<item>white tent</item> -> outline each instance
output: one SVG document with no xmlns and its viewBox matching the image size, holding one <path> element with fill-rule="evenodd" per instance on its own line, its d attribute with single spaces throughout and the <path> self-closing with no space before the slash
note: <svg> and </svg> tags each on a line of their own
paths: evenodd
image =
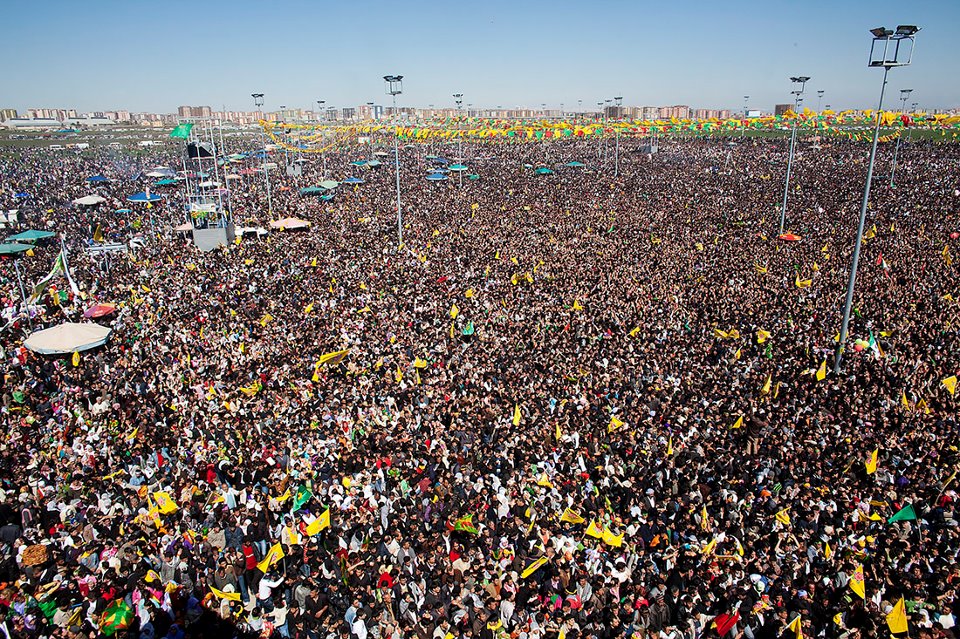
<svg viewBox="0 0 960 639">
<path fill-rule="evenodd" d="M 73 200 L 73 204 L 85 206 L 89 206 L 96 205 L 102 203 L 106 201 L 106 199 L 98 195 L 89 195 Z"/>
<path fill-rule="evenodd" d="M 64 355 L 76 352 L 89 350 L 105 344 L 111 332 L 110 328 L 93 323 L 65 323 L 50 328 L 38 331 L 30 335 L 23 343 L 26 348 L 37 353 L 51 355 Z"/>
<path fill-rule="evenodd" d="M 311 224 L 307 221 L 296 218 L 288 217 L 280 220 L 270 222 L 269 224 L 270 228 L 289 230 L 308 228 Z"/>
</svg>

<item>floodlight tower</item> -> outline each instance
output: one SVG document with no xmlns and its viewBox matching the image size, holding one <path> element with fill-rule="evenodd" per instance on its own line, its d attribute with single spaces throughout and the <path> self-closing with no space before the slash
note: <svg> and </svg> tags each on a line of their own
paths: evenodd
<svg viewBox="0 0 960 639">
<path fill-rule="evenodd" d="M 888 72 L 891 68 L 907 66 L 911 63 L 916 34 L 920 29 L 913 25 L 900 25 L 894 30 L 881 27 L 869 30 L 873 37 L 868 64 L 872 68 L 884 68 L 884 73 L 876 116 L 876 122 L 862 199 L 857 232 L 853 253 L 847 289 L 842 322 L 835 360 L 834 373 L 839 374 L 848 331 L 858 264 L 864 229 L 869 196 L 882 116 L 881 110 Z"/>
<path fill-rule="evenodd" d="M 782 234 L 784 230 L 788 198 L 790 178 L 792 170 L 792 163 L 794 156 L 797 134 L 796 118 L 794 118 L 789 149 L 788 164 L 786 176 L 782 208 L 779 228 L 779 232 Z M 794 111 L 795 115 L 799 107 L 806 82 L 810 80 L 809 76 L 790 77 L 791 82 L 795 84 L 800 84 L 800 89 L 792 91 L 791 94 L 795 96 Z"/>
<path fill-rule="evenodd" d="M 403 76 L 399 75 L 387 75 L 383 77 L 385 84 L 385 92 L 392 97 L 393 105 L 393 113 L 395 120 L 395 133 L 394 144 L 396 177 L 397 211 L 398 245 L 402 244 L 402 216 L 400 182 L 400 167 L 398 142 L 399 138 L 399 122 L 397 119 L 396 96 L 402 93 L 402 82 Z"/>
<path fill-rule="evenodd" d="M 902 137 L 902 133 L 897 139 L 889 183 L 892 188 L 894 185 L 894 177 L 896 169 L 899 149 Z M 906 103 L 913 89 L 901 89 L 900 91 L 902 104 L 901 109 L 901 113 L 906 113 Z"/>
<path fill-rule="evenodd" d="M 262 159 L 262 163 L 266 184 L 266 189 L 268 204 L 268 215 L 269 219 L 273 220 L 272 211 L 272 203 L 270 181 L 267 163 L 267 156 L 264 130 L 261 124 Z M 264 104 L 264 93 L 253 93 L 252 96 L 258 111 L 259 119 L 263 121 L 263 113 L 262 108 Z"/>
<path fill-rule="evenodd" d="M 620 129 L 619 125 L 616 129 L 615 163 L 615 177 L 618 177 L 619 171 L 619 141 Z M 615 100 L 617 109 L 616 114 L 618 120 L 620 120 L 622 116 L 621 112 L 622 96 L 615 96 L 613 99 Z"/>
</svg>

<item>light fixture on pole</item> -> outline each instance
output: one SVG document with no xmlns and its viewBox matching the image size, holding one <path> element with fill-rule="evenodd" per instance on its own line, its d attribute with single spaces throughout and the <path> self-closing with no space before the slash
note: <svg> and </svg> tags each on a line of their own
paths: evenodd
<svg viewBox="0 0 960 639">
<path fill-rule="evenodd" d="M 890 176 L 890 182 L 889 180 L 890 187 L 894 187 L 894 178 L 897 165 L 898 155 L 900 145 L 902 137 L 902 132 L 897 138 Z M 901 113 L 906 113 L 906 103 L 913 89 L 901 89 L 900 91 L 902 104 L 901 109 Z"/>
<path fill-rule="evenodd" d="M 882 67 L 884 71 L 877 111 L 875 128 L 861 204 L 858 226 L 846 294 L 842 323 L 835 358 L 834 373 L 839 374 L 848 331 L 860 251 L 863 238 L 866 215 L 881 122 L 883 98 L 889 70 L 894 67 L 908 66 L 911 62 L 916 33 L 921 29 L 912 25 L 899 25 L 895 31 L 881 27 L 870 30 L 873 36 L 868 67 Z"/>
<path fill-rule="evenodd" d="M 394 143 L 396 178 L 397 208 L 398 246 L 402 244 L 402 216 L 400 182 L 400 167 L 398 142 L 399 138 L 399 121 L 395 119 L 397 115 L 396 100 L 396 96 L 402 93 L 402 82 L 403 76 L 397 75 L 387 75 L 383 77 L 385 84 L 385 92 L 392 97 L 393 105 L 393 113 L 395 120 L 395 130 Z"/>
<path fill-rule="evenodd" d="M 819 115 L 821 108 L 821 104 L 823 95 L 825 94 L 825 90 L 817 90 L 818 102 L 817 108 L 817 112 Z"/>
<path fill-rule="evenodd" d="M 615 164 L 615 177 L 618 177 L 619 171 L 619 141 L 620 129 L 618 125 L 616 129 Z M 616 102 L 616 116 L 618 120 L 622 117 L 621 110 L 622 96 L 615 96 L 614 99 Z"/>
<path fill-rule="evenodd" d="M 452 97 L 454 97 L 457 111 L 458 127 L 459 129 L 459 121 L 462 113 L 463 95 L 461 92 L 456 94 L 452 94 Z M 458 134 L 458 162 L 462 161 L 462 139 Z"/>
<path fill-rule="evenodd" d="M 267 155 L 264 130 L 261 124 L 261 141 L 263 160 L 262 164 L 266 183 L 266 189 L 268 205 L 268 216 L 272 221 L 272 203 L 270 181 L 269 173 L 267 165 Z M 264 93 L 253 93 L 252 96 L 258 111 L 259 119 L 263 121 L 263 113 L 262 108 L 264 104 Z"/>
<path fill-rule="evenodd" d="M 800 84 L 800 89 L 792 91 L 791 94 L 795 96 L 794 109 L 794 118 L 789 149 L 788 163 L 786 175 L 784 193 L 779 228 L 780 235 L 784 232 L 790 180 L 797 136 L 796 115 L 799 106 L 806 82 L 811 78 L 807 76 L 790 77 L 791 82 L 795 84 Z"/>
<path fill-rule="evenodd" d="M 324 129 L 321 129 L 321 156 L 323 177 L 326 179 L 325 149 L 326 143 L 326 136 L 322 134 L 325 132 Z M 317 100 L 318 114 L 317 122 L 324 121 L 326 119 L 323 112 L 323 105 L 325 104 L 325 100 Z"/>
</svg>

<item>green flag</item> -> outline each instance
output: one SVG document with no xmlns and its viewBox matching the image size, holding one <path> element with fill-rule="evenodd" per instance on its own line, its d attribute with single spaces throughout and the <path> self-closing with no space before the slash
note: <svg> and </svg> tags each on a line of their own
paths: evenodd
<svg viewBox="0 0 960 639">
<path fill-rule="evenodd" d="M 454 530 L 466 532 L 476 535 L 480 534 L 478 530 L 472 523 L 473 515 L 470 514 L 458 519 L 454 526 Z"/>
<path fill-rule="evenodd" d="M 888 523 L 893 523 L 899 521 L 910 521 L 918 519 L 916 513 L 912 504 L 908 504 L 888 519 Z"/>
<path fill-rule="evenodd" d="M 117 631 L 129 628 L 134 615 L 130 606 L 123 599 L 118 599 L 113 602 L 107 607 L 102 616 L 100 623 L 102 633 L 109 637 L 116 633 Z"/>
<path fill-rule="evenodd" d="M 300 486 L 297 490 L 293 504 L 293 512 L 298 511 L 305 503 L 311 499 L 313 495 L 309 488 L 305 486 Z"/>
<path fill-rule="evenodd" d="M 173 129 L 169 135 L 169 137 L 173 138 L 188 139 L 191 131 L 193 127 L 193 123 L 180 123 Z"/>
</svg>

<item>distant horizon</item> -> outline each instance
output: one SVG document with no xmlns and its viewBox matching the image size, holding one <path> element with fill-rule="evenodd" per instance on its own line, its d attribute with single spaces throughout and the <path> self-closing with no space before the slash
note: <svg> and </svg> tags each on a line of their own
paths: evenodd
<svg viewBox="0 0 960 639">
<path fill-rule="evenodd" d="M 454 107 L 453 93 L 463 93 L 464 109 L 548 108 L 572 113 L 596 111 L 596 102 L 623 95 L 625 106 L 673 106 L 742 111 L 746 95 L 750 108 L 765 111 L 792 101 L 790 75 L 809 74 L 803 106 L 816 110 L 818 89 L 824 91 L 821 108 L 828 104 L 835 110 L 876 109 L 883 72 L 867 67 L 871 27 L 907 23 L 921 26 L 912 66 L 891 70 L 884 107 L 899 110 L 899 89 L 911 88 L 921 111 L 960 108 L 960 43 L 950 26 L 960 23 L 960 3 L 945 2 L 906 7 L 892 0 L 835 2 L 812 0 L 801 7 L 746 3 L 735 8 L 696 3 L 686 11 L 619 0 L 600 2 L 588 10 L 568 0 L 531 0 L 521 3 L 492 0 L 484 5 L 454 4 L 437 13 L 436 5 L 414 0 L 398 3 L 370 0 L 360 16 L 351 5 L 293 1 L 268 12 L 251 2 L 173 0 L 160 11 L 146 12 L 139 4 L 105 0 L 78 12 L 75 4 L 52 0 L 41 12 L 17 3 L 4 14 L 13 29 L 0 44 L 7 79 L 0 88 L 0 109 L 63 108 L 86 112 L 175 113 L 179 105 L 204 105 L 216 110 L 254 112 L 251 92 L 265 93 L 265 112 L 276 112 L 280 105 L 312 111 L 319 99 L 336 108 L 360 106 L 370 101 L 386 106 L 382 75 L 394 73 L 405 76 L 398 106 L 425 109 Z"/>
</svg>

